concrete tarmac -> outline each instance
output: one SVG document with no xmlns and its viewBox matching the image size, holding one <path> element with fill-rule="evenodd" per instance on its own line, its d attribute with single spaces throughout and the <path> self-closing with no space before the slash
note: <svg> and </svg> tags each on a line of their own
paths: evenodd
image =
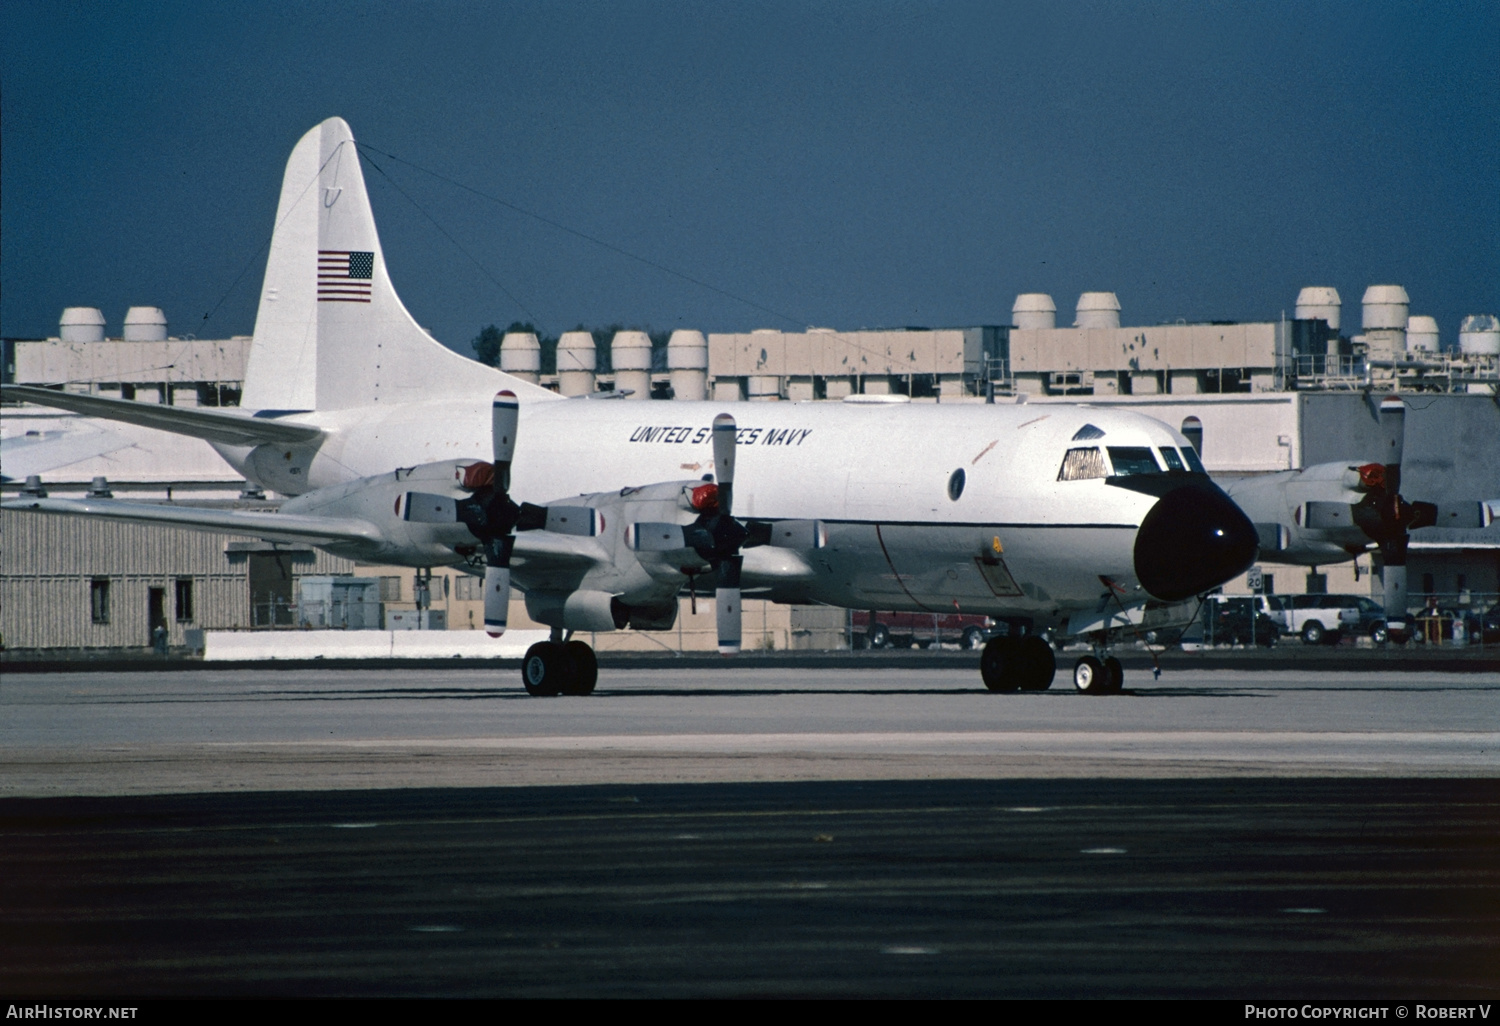
<svg viewBox="0 0 1500 1026">
<path fill-rule="evenodd" d="M 972 670 L 741 668 L 727 662 L 711 669 L 606 669 L 594 696 L 535 700 L 522 692 L 516 671 L 454 670 L 226 671 L 10 674 L 0 686 L 0 796 L 181 793 L 206 791 L 816 780 L 1061 777 L 1130 778 L 1229 776 L 1500 776 L 1500 680 L 1489 674 L 1201 670 L 1170 672 L 1157 681 L 1146 671 L 1132 671 L 1122 696 L 1083 696 L 1059 685 L 1044 693 L 990 694 Z"/>
</svg>

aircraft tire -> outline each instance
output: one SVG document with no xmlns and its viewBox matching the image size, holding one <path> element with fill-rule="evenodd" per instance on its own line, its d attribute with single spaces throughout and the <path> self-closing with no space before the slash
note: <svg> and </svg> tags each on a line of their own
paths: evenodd
<svg viewBox="0 0 1500 1026">
<path fill-rule="evenodd" d="M 593 649 L 584 642 L 573 640 L 565 643 L 564 647 L 566 655 L 571 659 L 573 671 L 562 690 L 563 694 L 573 696 L 586 696 L 592 694 L 597 683 L 598 671 L 597 660 Z"/>
<path fill-rule="evenodd" d="M 993 692 L 1015 692 L 1021 687 L 1016 643 L 1008 637 L 991 638 L 982 651 L 980 662 L 981 675 L 987 689 Z"/>
<path fill-rule="evenodd" d="M 1106 693 L 1114 694 L 1123 691 L 1123 666 L 1118 658 L 1111 656 L 1102 661 L 1106 677 Z"/>
<path fill-rule="evenodd" d="M 1040 691 L 1049 689 L 1054 681 L 1056 666 L 1056 657 L 1051 645 L 1039 637 L 1028 636 L 1017 643 L 1017 658 L 1021 690 Z"/>
<path fill-rule="evenodd" d="M 552 697 L 563 693 L 572 675 L 572 660 L 564 645 L 549 641 L 544 641 L 530 646 L 523 660 L 522 671 L 523 684 L 528 694 L 534 697 Z"/>
<path fill-rule="evenodd" d="M 1083 656 L 1077 660 L 1074 666 L 1073 677 L 1075 687 L 1080 693 L 1094 695 L 1108 693 L 1108 675 L 1102 662 L 1093 656 Z"/>
</svg>

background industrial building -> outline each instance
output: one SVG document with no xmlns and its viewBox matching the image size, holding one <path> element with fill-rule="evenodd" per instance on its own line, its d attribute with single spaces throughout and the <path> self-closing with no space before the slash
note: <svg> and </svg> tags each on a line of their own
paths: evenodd
<svg viewBox="0 0 1500 1026">
<path fill-rule="evenodd" d="M 1403 493 L 1431 501 L 1500 498 L 1500 320 L 1487 314 L 1465 318 L 1456 337 L 1443 339 L 1433 318 L 1412 314 L 1404 288 L 1377 284 L 1363 295 L 1360 334 L 1344 334 L 1338 292 L 1321 286 L 1301 290 L 1292 317 L 1260 322 L 1121 326 L 1121 305 L 1113 293 L 1083 293 L 1071 327 L 1057 327 L 1055 302 L 1040 292 L 1017 296 L 1009 325 L 877 330 L 725 333 L 675 332 L 661 349 L 643 331 L 616 331 L 603 361 L 591 332 L 565 332 L 557 342 L 554 373 L 543 375 L 542 344 L 533 333 L 507 333 L 499 350 L 501 368 L 570 396 L 613 391 L 628 401 L 669 398 L 771 401 L 956 402 L 1081 402 L 1128 406 L 1199 438 L 1204 463 L 1216 475 L 1255 474 L 1342 459 L 1361 460 L 1380 450 L 1372 396 L 1395 390 L 1410 397 Z M 429 576 L 404 568 L 361 566 L 308 549 L 187 531 L 4 512 L 0 521 L 0 640 L 11 649 L 103 649 L 147 646 L 159 625 L 173 646 L 190 645 L 202 630 L 322 627 L 472 630 L 483 626 L 478 580 L 440 567 Z M 5 497 L 40 488 L 54 495 L 115 494 L 121 498 L 262 508 L 273 503 L 197 440 L 27 405 L 6 405 L 0 418 L 0 469 Z M 3 380 L 172 405 L 237 405 L 251 338 L 213 339 L 171 338 L 161 309 L 133 307 L 118 338 L 109 338 L 100 310 L 66 309 L 54 340 L 4 340 Z M 1500 592 L 1500 527 L 1470 531 L 1427 529 L 1414 537 L 1410 562 L 1412 603 L 1439 594 L 1445 603 L 1487 604 Z M 847 643 L 846 611 L 745 602 L 746 647 L 835 649 Z M 674 632 L 598 635 L 598 649 L 710 650 L 715 643 L 710 599 L 685 600 Z M 1269 586 L 1280 592 L 1323 590 L 1380 595 L 1369 557 L 1316 571 L 1262 562 Z M 511 611 L 513 628 L 531 627 L 518 600 Z"/>
</svg>

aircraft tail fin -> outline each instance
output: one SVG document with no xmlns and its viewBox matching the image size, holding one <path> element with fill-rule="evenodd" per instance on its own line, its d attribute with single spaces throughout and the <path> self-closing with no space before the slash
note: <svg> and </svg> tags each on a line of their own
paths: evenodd
<svg viewBox="0 0 1500 1026">
<path fill-rule="evenodd" d="M 286 167 L 241 403 L 251 410 L 327 410 L 493 393 L 507 387 L 524 401 L 557 398 L 556 394 L 459 355 L 441 345 L 415 322 L 389 280 L 352 132 L 343 118 L 330 118 L 306 133 L 295 147 Z"/>
</svg>

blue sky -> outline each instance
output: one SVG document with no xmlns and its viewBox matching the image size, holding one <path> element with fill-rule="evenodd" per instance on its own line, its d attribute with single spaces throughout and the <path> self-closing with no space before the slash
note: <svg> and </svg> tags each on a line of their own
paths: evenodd
<svg viewBox="0 0 1500 1026">
<path fill-rule="evenodd" d="M 116 334 L 128 305 L 162 305 L 174 332 L 216 337 L 250 331 L 283 164 L 298 136 L 328 115 L 344 116 L 381 169 L 365 168 L 392 278 L 416 318 L 461 352 L 483 324 L 533 319 L 548 331 L 613 323 L 707 330 L 1007 323 L 1017 291 L 1050 291 L 1066 324 L 1081 290 L 1116 290 L 1124 323 L 1289 316 L 1299 286 L 1330 283 L 1342 292 L 1348 330 L 1367 284 L 1400 282 L 1451 343 L 1462 315 L 1500 310 L 1500 3 L 669 3 L 44 3 L 10 0 L 0 8 L 0 333 L 24 338 L 53 334 L 64 305 L 99 305 Z M 717 287 L 705 289 L 456 188 L 411 163 Z"/>
</svg>

